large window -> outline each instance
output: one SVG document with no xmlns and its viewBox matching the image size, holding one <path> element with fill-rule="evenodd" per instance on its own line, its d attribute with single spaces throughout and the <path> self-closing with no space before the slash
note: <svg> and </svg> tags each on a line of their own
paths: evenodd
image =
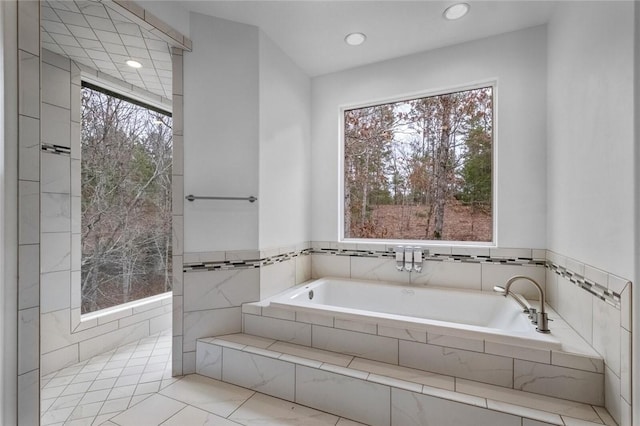
<svg viewBox="0 0 640 426">
<path fill-rule="evenodd" d="M 81 172 L 82 178 L 81 185 L 82 313 L 87 313 L 165 292 L 171 290 L 171 212 L 172 121 L 169 113 L 155 109 L 84 83 L 82 90 Z"/>
<path fill-rule="evenodd" d="M 492 152 L 493 132 L 493 86 L 473 89 L 348 110 L 344 112 L 344 237 L 359 239 L 411 240 L 431 240 L 491 242 L 493 238 Z"/>
</svg>

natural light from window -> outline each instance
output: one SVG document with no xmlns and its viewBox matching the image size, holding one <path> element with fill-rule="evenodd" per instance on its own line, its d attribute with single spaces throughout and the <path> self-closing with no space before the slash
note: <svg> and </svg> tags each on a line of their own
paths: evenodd
<svg viewBox="0 0 640 426">
<path fill-rule="evenodd" d="M 81 190 L 82 310 L 83 314 L 170 291 L 172 283 L 171 272 L 172 247 L 171 213 L 172 120 L 170 114 L 83 83 L 82 93 L 81 174 Z"/>
<path fill-rule="evenodd" d="M 395 102 L 352 109 L 344 110 L 344 239 L 406 240 L 468 242 L 493 242 L 493 86 L 488 86 Z"/>
</svg>

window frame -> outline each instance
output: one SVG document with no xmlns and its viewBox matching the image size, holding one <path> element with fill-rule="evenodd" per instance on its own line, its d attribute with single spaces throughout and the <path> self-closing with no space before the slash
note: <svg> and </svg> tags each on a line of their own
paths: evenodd
<svg viewBox="0 0 640 426">
<path fill-rule="evenodd" d="M 341 105 L 339 109 L 338 166 L 338 242 L 345 243 L 370 244 L 386 244 L 395 245 L 410 244 L 436 246 L 454 246 L 463 247 L 468 246 L 493 248 L 498 246 L 498 178 L 499 174 L 498 149 L 498 78 L 482 80 L 466 84 L 426 90 L 388 97 L 378 98 L 366 101 Z M 345 112 L 350 110 L 424 98 L 483 88 L 491 87 L 492 91 L 492 184 L 492 241 L 461 241 L 439 240 L 418 240 L 351 238 L 345 238 L 345 178 L 344 174 L 345 166 Z"/>
<path fill-rule="evenodd" d="M 84 87 L 150 110 L 167 116 L 173 119 L 173 112 L 169 106 L 156 99 L 149 98 L 137 90 L 130 90 L 81 70 L 80 75 L 80 96 Z M 84 325 L 99 319 L 106 321 L 123 317 L 123 314 L 148 305 L 161 304 L 164 300 L 172 298 L 173 289 L 168 291 L 112 306 L 90 312 L 82 313 L 81 308 L 77 308 L 79 316 L 77 323 L 72 319 L 72 333 Z M 73 279 L 71 289 L 72 297 L 77 297 L 82 304 L 82 289 L 80 285 L 73 285 Z M 81 140 L 78 140 L 78 159 L 82 162 L 81 149 Z M 81 241 L 78 256 L 82 258 Z M 82 123 L 80 122 L 80 136 L 81 138 Z M 172 152 L 172 165 L 174 160 L 174 152 Z M 172 211 L 172 223 L 174 215 Z M 78 217 L 79 222 L 82 217 Z"/>
</svg>

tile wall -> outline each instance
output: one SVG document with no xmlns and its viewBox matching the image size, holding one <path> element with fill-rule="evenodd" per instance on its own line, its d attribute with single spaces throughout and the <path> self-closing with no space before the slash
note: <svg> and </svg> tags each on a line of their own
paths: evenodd
<svg viewBox="0 0 640 426">
<path fill-rule="evenodd" d="M 97 354 L 165 330 L 171 327 L 171 296 L 151 298 L 143 305 L 125 307 L 120 310 L 81 321 L 81 256 L 80 233 L 81 198 L 80 133 L 81 70 L 75 63 L 64 57 L 43 49 L 41 66 L 42 106 L 42 134 L 40 155 L 41 179 L 39 197 L 37 187 L 34 196 L 34 203 L 40 202 L 41 208 L 35 205 L 30 209 L 41 214 L 33 220 L 40 225 L 40 235 L 33 236 L 40 239 L 40 325 L 41 373 L 45 375 L 64 367 L 89 358 Z"/>
<path fill-rule="evenodd" d="M 38 424 L 40 368 L 39 348 L 40 306 L 39 282 L 41 245 L 39 217 L 40 205 L 40 137 L 41 133 L 40 70 L 39 2 L 16 2 L 18 18 L 18 82 L 18 179 L 18 319 L 18 376 L 17 380 L 18 424 Z"/>
<path fill-rule="evenodd" d="M 632 336 L 631 317 L 631 301 L 632 283 L 628 280 L 548 250 L 546 279 L 548 303 L 604 358 L 605 364 L 604 375 L 605 405 L 614 419 L 621 425 L 631 425 L 631 380 L 632 376 L 631 365 L 632 356 L 631 349 Z"/>
<path fill-rule="evenodd" d="M 311 261 L 308 242 L 291 247 L 278 249 L 198 253 L 185 253 L 182 294 L 177 295 L 174 287 L 174 357 L 176 357 L 176 348 L 183 348 L 180 354 L 182 374 L 195 373 L 196 340 L 200 338 L 242 332 L 242 304 L 261 300 L 285 289 L 310 279 Z M 176 359 L 174 358 L 174 370 L 176 367 Z"/>
</svg>

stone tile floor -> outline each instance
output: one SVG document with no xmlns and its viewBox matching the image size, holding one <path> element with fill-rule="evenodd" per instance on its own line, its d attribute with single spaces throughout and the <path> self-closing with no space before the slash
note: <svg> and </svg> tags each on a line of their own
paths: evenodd
<svg viewBox="0 0 640 426">
<path fill-rule="evenodd" d="M 43 377 L 41 381 L 41 426 L 64 425 L 145 426 L 166 425 L 184 426 L 211 425 L 298 425 L 303 426 L 326 425 L 349 426 L 360 424 L 323 412 L 198 375 L 171 378 L 171 334 L 167 331 L 94 357 Z"/>
</svg>

